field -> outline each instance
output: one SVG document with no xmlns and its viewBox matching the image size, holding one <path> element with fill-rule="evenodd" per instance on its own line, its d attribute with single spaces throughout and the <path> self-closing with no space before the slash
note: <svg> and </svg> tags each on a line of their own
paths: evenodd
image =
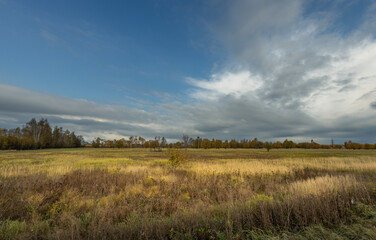
<svg viewBox="0 0 376 240">
<path fill-rule="evenodd" d="M 214 150 L 188 149 L 179 150 L 188 156 L 185 162 L 177 167 L 171 167 L 166 148 L 161 152 L 151 152 L 147 149 L 99 149 L 84 148 L 76 149 L 21 151 L 0 151 L 0 239 L 280 239 L 376 239 L 376 151 L 370 150 L 320 150 L 274 149 L 268 152 L 264 149 L 218 149 Z"/>
</svg>

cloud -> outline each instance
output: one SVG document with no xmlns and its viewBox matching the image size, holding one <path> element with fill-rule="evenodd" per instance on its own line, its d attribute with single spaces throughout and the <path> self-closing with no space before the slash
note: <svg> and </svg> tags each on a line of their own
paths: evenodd
<svg viewBox="0 0 376 240">
<path fill-rule="evenodd" d="M 191 78 L 187 79 L 188 83 L 198 88 L 200 90 L 197 90 L 192 93 L 192 97 L 200 99 L 205 99 L 212 100 L 217 98 L 221 96 L 232 95 L 238 97 L 247 93 L 256 91 L 260 88 L 262 83 L 258 76 L 252 76 L 249 71 L 242 71 L 238 72 L 227 72 L 220 74 L 213 74 L 209 80 L 198 80 Z"/>
<path fill-rule="evenodd" d="M 75 130 L 81 134 L 88 137 L 99 136 L 113 132 L 118 136 L 124 136 L 144 134 L 149 136 L 165 131 L 164 126 L 158 125 L 159 117 L 154 114 L 140 110 L 128 108 L 124 106 L 106 105 L 79 99 L 73 99 L 46 93 L 41 93 L 10 86 L 8 85 L 0 84 L 0 121 L 3 119 L 19 119 L 18 124 L 24 123 L 34 117 L 47 117 L 53 124 L 62 124 Z"/>
<path fill-rule="evenodd" d="M 42 38 L 46 40 L 49 44 L 54 44 L 58 42 L 59 38 L 57 36 L 50 32 L 46 30 L 41 30 L 41 34 Z"/>
<path fill-rule="evenodd" d="M 300 1 L 292 0 L 271 1 L 255 0 L 249 1 L 241 0 L 239 1 L 231 2 L 217 1 L 222 15 L 208 24 L 216 40 L 222 43 L 230 52 L 229 65 L 239 65 L 250 68 L 251 72 L 268 72 L 276 63 L 267 56 L 274 55 L 283 54 L 283 52 L 274 52 L 274 49 L 270 49 L 270 46 L 279 42 L 274 36 L 288 37 L 288 32 L 291 32 L 291 27 L 299 18 L 302 10 Z"/>
<path fill-rule="evenodd" d="M 163 135 L 171 139 L 179 139 L 183 132 L 192 136 L 212 137 L 225 139 L 234 138 L 251 138 L 256 137 L 266 140 L 282 140 L 286 138 L 302 140 L 317 139 L 327 143 L 333 138 L 340 143 L 349 139 L 365 142 L 375 142 L 376 128 L 374 122 L 376 115 L 376 61 L 375 18 L 376 4 L 369 6 L 358 26 L 347 26 L 346 34 L 336 29 L 338 24 L 336 11 L 340 11 L 342 1 L 336 2 L 336 6 L 324 11 L 307 11 L 307 1 L 295 0 L 247 0 L 231 1 L 217 0 L 209 4 L 217 17 L 208 18 L 206 24 L 215 44 L 227 54 L 227 60 L 209 76 L 199 79 L 189 77 L 185 79 L 190 85 L 186 99 L 178 99 L 171 93 L 153 92 L 163 101 L 151 103 L 148 111 L 139 110 L 122 106 L 106 105 L 79 99 L 74 99 L 12 87 L 7 85 L 0 85 L 0 122 L 5 128 L 11 125 L 9 119 L 17 119 L 17 124 L 24 123 L 32 117 L 45 116 L 53 123 L 75 130 L 89 139 L 98 136 L 109 138 L 116 138 L 132 135 L 141 135 L 145 137 Z M 45 31 L 44 38 L 54 41 L 54 36 Z"/>
<path fill-rule="evenodd" d="M 248 131 L 259 136 L 278 137 L 288 136 L 299 137 L 317 136 L 328 139 L 334 136 L 339 138 L 356 137 L 376 141 L 370 137 L 376 133 L 372 119 L 376 118 L 374 109 L 376 97 L 376 75 L 374 71 L 376 67 L 376 41 L 372 33 L 376 21 L 374 17 L 375 5 L 371 6 L 364 15 L 362 23 L 345 35 L 339 32 L 329 30 L 333 29 L 336 14 L 332 12 L 312 12 L 307 14 L 303 1 L 239 1 L 227 5 L 220 1 L 223 12 L 220 18 L 209 21 L 210 30 L 217 41 L 229 53 L 227 65 L 206 79 L 187 79 L 193 88 L 190 93 L 205 110 L 206 120 L 195 126 L 203 132 L 220 131 L 225 130 L 238 136 Z M 222 119 L 226 119 L 226 124 L 221 124 Z"/>
</svg>

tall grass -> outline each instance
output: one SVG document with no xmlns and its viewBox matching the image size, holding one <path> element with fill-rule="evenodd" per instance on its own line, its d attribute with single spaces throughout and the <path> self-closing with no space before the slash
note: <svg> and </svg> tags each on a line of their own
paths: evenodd
<svg viewBox="0 0 376 240">
<path fill-rule="evenodd" d="M 201 151 L 203 156 L 209 156 L 207 161 L 199 155 L 200 151 L 188 151 L 189 158 L 186 163 L 173 169 L 170 167 L 165 153 L 151 153 L 145 150 L 83 150 L 68 151 L 2 152 L 0 158 L 0 239 L 23 238 L 46 239 L 138 239 L 194 238 L 198 239 L 245 238 L 263 231 L 297 231 L 314 224 L 332 227 L 351 221 L 351 209 L 360 204 L 371 204 L 375 203 L 374 188 L 375 175 L 371 172 L 376 161 L 372 156 L 346 157 L 315 157 L 295 158 L 287 157 L 271 158 L 266 152 L 257 153 L 259 157 L 254 158 L 254 154 L 247 157 L 243 151 L 238 155 L 233 151 L 224 158 L 218 157 L 224 150 Z"/>
</svg>

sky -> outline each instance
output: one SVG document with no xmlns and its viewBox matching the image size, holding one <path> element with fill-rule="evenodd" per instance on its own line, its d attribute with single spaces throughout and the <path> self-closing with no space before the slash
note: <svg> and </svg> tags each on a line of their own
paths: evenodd
<svg viewBox="0 0 376 240">
<path fill-rule="evenodd" d="M 0 128 L 20 127 L 32 118 L 47 118 L 51 125 L 57 125 L 74 131 L 89 141 L 96 137 L 111 139 L 133 136 L 151 137 L 164 135 L 170 142 L 181 139 L 182 134 L 221 139 L 259 139 L 265 141 L 291 139 L 299 142 L 314 140 L 321 143 L 342 143 L 347 140 L 376 144 L 376 2 L 369 0 L 185 0 L 96 1 L 0 0 Z"/>
</svg>

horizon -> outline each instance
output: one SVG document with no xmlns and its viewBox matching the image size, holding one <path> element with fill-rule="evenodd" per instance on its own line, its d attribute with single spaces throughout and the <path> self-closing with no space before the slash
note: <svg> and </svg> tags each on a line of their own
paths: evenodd
<svg viewBox="0 0 376 240">
<path fill-rule="evenodd" d="M 73 137 L 81 140 L 80 143 L 84 145 L 88 144 L 91 145 L 98 140 L 102 145 L 106 142 L 112 142 L 112 148 L 119 148 L 115 146 L 118 141 L 131 141 L 131 139 L 142 139 L 142 141 L 150 142 L 157 141 L 159 145 L 161 141 L 166 141 L 164 147 L 172 147 L 167 145 L 172 144 L 179 148 L 184 146 L 178 146 L 174 144 L 183 143 L 188 140 L 190 148 L 195 148 L 193 142 L 199 139 L 200 142 L 204 140 L 209 140 L 210 142 L 219 140 L 223 143 L 229 143 L 235 140 L 237 144 L 250 143 L 256 141 L 265 144 L 273 144 L 278 143 L 291 142 L 294 144 L 312 143 L 324 146 L 330 146 L 334 149 L 339 149 L 335 146 L 346 146 L 347 143 L 358 144 L 355 148 L 349 147 L 349 149 L 357 149 L 356 147 L 360 147 L 359 149 L 373 149 L 371 145 L 375 145 L 376 147 L 376 143 L 369 143 L 365 142 L 361 143 L 354 142 L 350 139 L 349 139 L 342 143 L 337 142 L 333 139 L 330 139 L 330 143 L 321 143 L 312 139 L 305 141 L 297 141 L 295 142 L 290 139 L 285 138 L 277 139 L 273 141 L 266 139 L 261 140 L 257 136 L 248 138 L 237 139 L 232 137 L 223 138 L 221 139 L 201 137 L 202 136 L 190 136 L 183 134 L 181 139 L 168 139 L 163 136 L 158 136 L 146 138 L 142 136 L 137 136 L 121 137 L 117 139 L 105 139 L 100 137 L 96 137 L 91 140 L 85 139 L 80 135 Z M 53 138 L 53 133 L 56 129 L 60 129 L 59 133 L 64 134 L 65 131 L 68 131 L 68 134 L 75 134 L 74 129 L 65 129 L 60 126 L 50 124 L 47 118 L 36 119 L 32 118 L 31 120 L 21 126 L 14 128 L 7 129 L 3 128 L 0 128 L 0 137 L 15 136 L 20 140 L 23 138 L 33 138 L 30 135 L 30 130 L 39 127 L 43 134 L 49 135 Z M 266 148 L 266 145 L 261 146 L 239 146 L 236 148 Z M 50 133 L 42 132 L 49 128 L 44 128 L 45 124 L 49 125 Z M 307 149 L 307 146 L 295 146 L 294 148 L 303 148 Z M 13 135 L 18 132 L 21 133 L 21 136 Z M 34 144 L 38 144 L 34 138 Z M 312 145 L 309 149 L 315 149 Z M 290 147 L 281 147 L 280 148 L 292 148 Z M 229 147 L 221 147 L 225 149 Z M 120 148 L 125 148 L 125 145 Z M 367 148 L 366 145 L 370 145 Z M 52 148 L 50 146 L 46 148 Z M 209 147 L 213 149 L 213 146 Z M 27 146 L 29 147 L 34 148 L 31 146 Z M 1 140 L 0 145 L 1 147 Z"/>
<path fill-rule="evenodd" d="M 115 1 L 110 5 L 99 1 L 61 2 L 0 0 L 0 53 L 0 129 L 20 127 L 32 118 L 47 118 L 52 126 L 58 125 L 82 135 L 88 143 L 94 138 L 117 139 L 138 136 L 149 138 L 164 136 L 170 141 L 180 141 L 182 134 L 211 139 L 252 139 L 256 137 L 262 141 L 279 141 L 287 139 L 297 142 L 314 140 L 321 144 L 330 143 L 332 138 L 338 144 L 350 140 L 361 143 L 376 143 L 376 75 L 374 71 L 376 67 L 376 3 L 370 0 L 360 1 L 305 1 L 301 0 L 263 1 L 259 0 L 230 2 L 223 0 L 202 2 L 198 1 L 185 1 L 181 2 L 148 0 L 143 2 Z"/>
</svg>

